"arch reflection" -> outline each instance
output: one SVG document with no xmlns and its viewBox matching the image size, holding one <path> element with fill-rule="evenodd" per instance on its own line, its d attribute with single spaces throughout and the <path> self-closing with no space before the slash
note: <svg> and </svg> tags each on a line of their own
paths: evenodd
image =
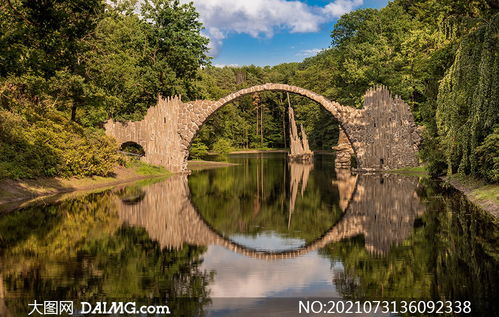
<svg viewBox="0 0 499 317">
<path fill-rule="evenodd" d="M 303 255 L 340 240 L 360 235 L 364 236 L 366 248 L 372 253 L 385 254 L 391 246 L 399 244 L 411 234 L 415 219 L 425 211 L 416 192 L 419 178 L 395 175 L 359 175 L 339 174 L 331 186 L 337 186 L 343 213 L 342 218 L 320 237 L 297 249 L 275 252 L 246 247 L 226 237 L 212 227 L 201 215 L 193 205 L 186 175 L 174 175 L 162 182 L 146 186 L 142 190 L 146 193 L 141 200 L 132 205 L 126 203 L 121 200 L 117 202 L 121 220 L 131 225 L 143 227 L 147 230 L 151 238 L 158 241 L 162 247 L 178 249 L 185 244 L 201 246 L 218 245 L 243 255 L 268 260 L 286 259 Z M 291 200 L 297 199 L 298 185 L 300 182 L 303 190 L 306 185 L 308 176 L 307 169 L 302 166 L 291 166 L 291 173 L 295 175 L 291 180 Z M 292 201 L 290 207 L 294 206 Z"/>
</svg>

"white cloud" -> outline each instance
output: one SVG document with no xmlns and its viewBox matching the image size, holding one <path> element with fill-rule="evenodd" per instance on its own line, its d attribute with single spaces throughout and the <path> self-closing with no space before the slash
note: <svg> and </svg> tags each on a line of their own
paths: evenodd
<svg viewBox="0 0 499 317">
<path fill-rule="evenodd" d="M 205 34 L 211 39 L 210 46 L 212 55 L 216 55 L 225 38 L 232 33 L 244 33 L 256 38 L 261 37 L 271 38 L 277 30 L 283 30 L 292 33 L 299 33 L 316 32 L 320 30 L 320 25 L 340 16 L 361 5 L 364 0 L 336 0 L 323 7 L 310 6 L 301 1 L 269 0 L 183 0 L 183 2 L 193 2 L 206 29 Z"/>
<path fill-rule="evenodd" d="M 224 67 L 228 67 L 237 68 L 242 67 L 238 64 L 213 64 L 214 67 L 222 68 Z"/>
<path fill-rule="evenodd" d="M 321 49 L 315 48 L 313 49 L 307 49 L 303 50 L 296 54 L 297 56 L 304 57 L 308 57 L 316 55 L 323 50 Z"/>
<path fill-rule="evenodd" d="M 330 3 L 324 7 L 324 10 L 325 14 L 329 15 L 332 17 L 340 17 L 340 16 L 349 12 L 353 10 L 357 7 L 363 4 L 363 0 L 337 0 L 331 3 Z"/>
</svg>

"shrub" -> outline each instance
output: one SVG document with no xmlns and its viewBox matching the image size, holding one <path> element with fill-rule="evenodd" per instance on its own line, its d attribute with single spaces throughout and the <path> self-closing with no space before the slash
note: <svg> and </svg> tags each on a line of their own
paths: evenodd
<svg viewBox="0 0 499 317">
<path fill-rule="evenodd" d="M 225 138 L 220 138 L 213 144 L 212 149 L 215 152 L 221 154 L 226 154 L 232 151 L 232 146 L 231 141 Z"/>
<path fill-rule="evenodd" d="M 77 124 L 68 120 L 62 113 L 49 106 L 39 107 L 31 105 L 19 111 L 0 110 L 0 169 L 0 178 L 25 178 L 61 176 L 65 177 L 78 176 L 89 176 L 96 175 L 105 176 L 111 173 L 117 162 L 116 145 L 114 140 L 104 135 L 103 131 L 95 129 L 83 128 Z"/>
<path fill-rule="evenodd" d="M 189 151 L 190 159 L 200 159 L 208 154 L 208 148 L 203 142 L 195 140 L 192 144 Z"/>
</svg>

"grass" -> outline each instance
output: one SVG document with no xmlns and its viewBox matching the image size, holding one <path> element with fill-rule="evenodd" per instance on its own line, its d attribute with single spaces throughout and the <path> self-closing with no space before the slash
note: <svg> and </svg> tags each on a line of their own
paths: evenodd
<svg viewBox="0 0 499 317">
<path fill-rule="evenodd" d="M 491 184 L 487 183 L 483 180 L 467 176 L 456 174 L 444 178 L 445 180 L 465 194 L 470 200 L 489 212 L 499 218 L 499 184 Z"/>
<path fill-rule="evenodd" d="M 414 167 L 398 169 L 389 171 L 389 172 L 399 174 L 410 175 L 423 176 L 427 176 L 429 175 L 427 170 L 425 166 L 417 166 L 419 167 Z"/>
<path fill-rule="evenodd" d="M 469 189 L 470 195 L 477 200 L 482 201 L 492 201 L 499 206 L 499 184 L 490 184 L 480 179 L 474 178 L 469 176 L 465 176 L 458 174 L 450 176 L 449 179 L 458 181 L 462 185 Z"/>
<path fill-rule="evenodd" d="M 459 174 L 454 174 L 448 177 L 449 180 L 454 180 L 459 181 L 460 184 L 467 187 L 468 188 L 474 189 L 489 185 L 488 183 L 487 183 L 483 180 L 472 177 Z"/>
<path fill-rule="evenodd" d="M 477 200 L 482 201 L 486 201 L 488 200 L 493 202 L 497 205 L 499 205 L 499 185 L 495 184 L 491 185 L 485 185 L 473 190 L 471 193 Z"/>
<path fill-rule="evenodd" d="M 134 169 L 136 173 L 140 175 L 153 176 L 157 175 L 158 176 L 165 176 L 170 174 L 170 172 L 163 167 L 149 164 L 143 162 L 138 160 L 133 160 L 127 164 L 127 167 L 130 168 Z"/>
</svg>

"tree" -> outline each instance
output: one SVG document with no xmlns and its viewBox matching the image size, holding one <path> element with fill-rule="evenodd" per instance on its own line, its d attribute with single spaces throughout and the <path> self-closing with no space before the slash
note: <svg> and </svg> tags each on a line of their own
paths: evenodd
<svg viewBox="0 0 499 317">
<path fill-rule="evenodd" d="M 12 75 L 19 76 L 27 74 L 38 76 L 46 80 L 56 76 L 57 72 L 66 72 L 65 76 L 59 76 L 59 79 L 67 79 L 67 82 L 59 80 L 54 82 L 58 85 L 68 85 L 74 88 L 66 97 L 70 97 L 70 101 L 64 105 L 70 109 L 72 121 L 76 121 L 76 110 L 84 105 L 88 96 L 84 96 L 84 89 L 79 83 L 86 82 L 85 66 L 81 55 L 89 49 L 88 42 L 95 27 L 104 10 L 104 3 L 99 0 L 72 0 L 68 1 L 54 0 L 35 0 L 31 1 L 23 0 L 13 1 L 9 0 L 5 6 L 7 10 L 1 14 L 5 20 L 2 24 L 0 54 L 8 64 L 4 67 L 0 67 L 0 77 Z M 53 92 L 57 95 L 60 87 L 54 87 Z"/>
<path fill-rule="evenodd" d="M 146 0 L 141 8 L 141 15 L 147 23 L 147 34 L 152 50 L 151 60 L 155 74 L 154 83 L 160 94 L 167 96 L 179 94 L 187 98 L 192 98 L 197 96 L 191 81 L 197 78 L 197 73 L 200 67 L 209 64 L 209 59 L 207 55 L 209 39 L 201 35 L 202 25 L 198 19 L 199 15 L 196 11 L 192 3 L 182 4 L 177 0 Z"/>
<path fill-rule="evenodd" d="M 468 175 L 478 175 L 489 178 L 481 168 L 479 153 L 477 149 L 488 136 L 494 133 L 494 126 L 499 123 L 499 117 L 497 109 L 499 109 L 497 72 L 499 71 L 499 43 L 497 39 L 497 29 L 499 25 L 499 13 L 489 22 L 463 38 L 458 49 L 454 63 L 449 69 L 441 82 L 438 95 L 436 116 L 438 125 L 438 130 L 444 150 L 449 174 L 457 172 Z M 490 148 L 493 152 L 489 154 L 494 155 L 494 149 Z"/>
</svg>

